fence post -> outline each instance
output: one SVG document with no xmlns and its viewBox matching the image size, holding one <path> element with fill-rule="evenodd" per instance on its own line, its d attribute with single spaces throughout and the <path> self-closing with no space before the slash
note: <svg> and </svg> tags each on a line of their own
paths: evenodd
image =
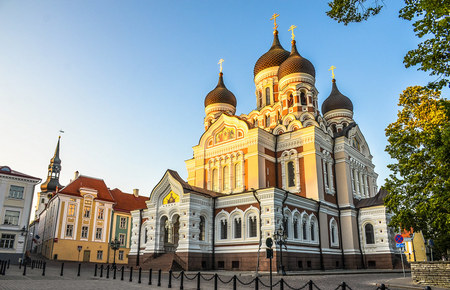
<svg viewBox="0 0 450 290">
<path fill-rule="evenodd" d="M 284 290 L 284 280 L 285 279 L 281 278 L 280 283 L 280 290 Z"/>
<path fill-rule="evenodd" d="M 7 269 L 9 269 L 10 265 L 10 259 L 8 259 Z"/>
<path fill-rule="evenodd" d="M 197 290 L 200 290 L 200 284 L 201 280 L 200 282 L 201 277 L 201 273 L 199 271 L 197 274 Z"/>
<path fill-rule="evenodd" d="M 32 260 L 31 263 L 31 269 L 34 269 L 34 260 Z"/>
<path fill-rule="evenodd" d="M 347 286 L 345 282 L 344 282 L 340 285 L 342 286 L 342 290 L 347 290 Z"/>
<path fill-rule="evenodd" d="M 112 267 L 114 268 L 113 273 L 113 279 L 116 279 L 116 274 L 117 266 Z"/>
<path fill-rule="evenodd" d="M 5 261 L 7 260 L 3 261 L 3 268 L 0 274 L 4 276 L 6 273 L 7 265 L 7 261 Z"/>
<path fill-rule="evenodd" d="M 140 266 L 139 270 L 138 281 L 139 284 L 141 284 L 141 280 L 142 268 Z"/>
<path fill-rule="evenodd" d="M 61 265 L 61 269 L 60 276 L 63 276 L 64 266 L 64 261 Z"/>
<path fill-rule="evenodd" d="M 42 267 L 43 269 L 42 276 L 45 276 L 46 264 L 46 262 L 44 262 Z"/>
<path fill-rule="evenodd" d="M 214 290 L 217 290 L 218 288 L 218 275 L 216 272 L 214 275 Z"/>
<path fill-rule="evenodd" d="M 106 278 L 109 279 L 110 271 L 110 265 L 108 264 L 106 268 Z"/>
<path fill-rule="evenodd" d="M 122 266 L 121 271 L 121 279 L 123 282 L 124 278 L 124 266 Z"/>
<path fill-rule="evenodd" d="M 168 288 L 172 288 L 172 282 L 171 284 L 172 280 L 172 270 L 169 270 L 169 277 Z"/>
<path fill-rule="evenodd" d="M 149 278 L 148 285 L 152 285 L 152 269 L 150 269 L 149 272 Z"/>
<path fill-rule="evenodd" d="M 7 261 L 0 260 L 0 275 L 3 275 L 4 270 L 3 272 L 3 270 L 5 266 L 5 262 Z"/>
<path fill-rule="evenodd" d="M 24 264 L 23 275 L 24 276 L 26 276 L 26 264 Z"/>
<path fill-rule="evenodd" d="M 235 274 L 233 277 L 233 290 L 236 290 L 237 288 L 237 277 Z"/>
<path fill-rule="evenodd" d="M 97 275 L 97 264 L 95 264 L 94 273 L 94 277 L 98 276 Z"/>
<path fill-rule="evenodd" d="M 309 286 L 309 290 L 313 290 L 313 282 L 311 279 L 308 283 Z"/>
<path fill-rule="evenodd" d="M 254 279 L 255 285 L 255 290 L 259 290 L 259 277 L 257 277 Z"/>
<path fill-rule="evenodd" d="M 158 272 L 158 281 L 157 286 L 160 287 L 161 285 L 161 269 L 159 269 Z"/>
<path fill-rule="evenodd" d="M 183 290 L 184 288 L 183 284 L 184 278 L 184 271 L 181 271 L 180 274 L 180 278 L 181 276 L 180 281 L 180 290 Z"/>
<path fill-rule="evenodd" d="M 129 282 L 132 282 L 133 271 L 133 267 L 130 267 L 130 271 Z"/>
<path fill-rule="evenodd" d="M 79 263 L 78 267 L 78 271 L 77 275 L 79 278 L 80 274 L 81 268 L 81 263 Z"/>
<path fill-rule="evenodd" d="M 426 290 L 431 290 L 431 287 L 429 286 L 427 286 L 423 289 Z"/>
<path fill-rule="evenodd" d="M 380 286 L 380 290 L 386 290 L 386 288 L 385 284 L 381 284 Z"/>
<path fill-rule="evenodd" d="M 100 277 L 103 277 L 103 270 L 104 266 L 103 263 L 100 267 Z"/>
</svg>

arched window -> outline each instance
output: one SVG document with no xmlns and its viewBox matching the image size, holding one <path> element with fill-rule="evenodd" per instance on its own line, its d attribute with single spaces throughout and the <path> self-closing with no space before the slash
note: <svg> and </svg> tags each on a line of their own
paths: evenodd
<svg viewBox="0 0 450 290">
<path fill-rule="evenodd" d="M 338 238 L 337 222 L 336 222 L 333 217 L 332 220 L 330 222 L 330 235 L 331 245 L 333 246 L 337 246 L 339 245 Z"/>
<path fill-rule="evenodd" d="M 229 185 L 230 180 L 229 175 L 229 166 L 225 166 L 223 169 L 223 191 L 228 191 L 230 188 L 230 183 Z"/>
<path fill-rule="evenodd" d="M 310 226 L 310 237 L 311 241 L 315 241 L 315 222 L 316 221 L 312 220 Z"/>
<path fill-rule="evenodd" d="M 260 108 L 262 105 L 262 92 L 259 92 L 258 105 Z"/>
<path fill-rule="evenodd" d="M 270 127 L 270 115 L 267 115 L 265 121 L 266 127 Z"/>
<path fill-rule="evenodd" d="M 212 190 L 218 192 L 219 190 L 218 174 L 218 170 L 217 169 L 213 169 L 212 174 Z"/>
<path fill-rule="evenodd" d="M 268 87 L 267 86 L 265 91 L 266 95 L 266 105 L 269 105 L 270 103 L 270 88 Z"/>
<path fill-rule="evenodd" d="M 288 218 L 285 217 L 283 221 L 283 223 L 284 233 L 286 237 L 289 237 L 289 227 Z"/>
<path fill-rule="evenodd" d="M 226 219 L 222 219 L 220 222 L 220 239 L 227 239 L 227 230 L 228 224 L 227 226 L 227 221 Z"/>
<path fill-rule="evenodd" d="M 201 241 L 205 241 L 205 218 L 202 216 L 200 216 L 199 230 L 200 230 L 199 236 L 199 240 Z"/>
<path fill-rule="evenodd" d="M 249 237 L 257 237 L 257 221 L 256 216 L 251 216 L 248 218 L 249 226 Z"/>
<path fill-rule="evenodd" d="M 293 221 L 294 231 L 294 239 L 298 239 L 298 219 L 296 218 L 295 217 Z"/>
<path fill-rule="evenodd" d="M 334 124 L 331 125 L 332 132 L 337 132 L 336 125 Z"/>
<path fill-rule="evenodd" d="M 288 105 L 287 103 L 288 107 L 291 107 L 293 104 L 293 97 L 291 93 L 288 98 Z"/>
<path fill-rule="evenodd" d="M 304 219 L 302 223 L 302 236 L 303 240 L 307 240 L 307 223 L 305 219 Z"/>
<path fill-rule="evenodd" d="M 374 232 L 373 225 L 369 223 L 365 225 L 365 230 L 366 244 L 373 244 L 375 243 Z"/>
<path fill-rule="evenodd" d="M 238 239 L 242 237 L 242 221 L 240 217 L 236 217 L 235 219 L 234 217 L 234 238 Z"/>
<path fill-rule="evenodd" d="M 235 167 L 235 189 L 241 188 L 242 186 L 242 168 L 241 163 L 236 163 L 234 167 Z"/>
<path fill-rule="evenodd" d="M 287 169 L 288 187 L 294 187 L 295 185 L 295 176 L 294 163 L 293 161 L 289 161 L 287 164 Z"/>
<path fill-rule="evenodd" d="M 301 92 L 300 96 L 301 104 L 302 105 L 307 105 L 307 100 L 304 92 Z"/>
<path fill-rule="evenodd" d="M 144 243 L 146 244 L 147 243 L 148 235 L 148 230 L 149 229 L 145 228 Z"/>
</svg>

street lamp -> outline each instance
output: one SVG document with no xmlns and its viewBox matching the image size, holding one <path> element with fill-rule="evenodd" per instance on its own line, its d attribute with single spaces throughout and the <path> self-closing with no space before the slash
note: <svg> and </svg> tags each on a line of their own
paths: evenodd
<svg viewBox="0 0 450 290">
<path fill-rule="evenodd" d="M 118 250 L 120 246 L 120 242 L 117 238 L 117 237 L 112 241 L 110 242 L 110 246 L 111 248 L 114 252 L 113 265 L 113 269 L 116 268 L 115 257 L 116 259 L 116 250 Z"/>
<path fill-rule="evenodd" d="M 281 223 L 279 227 L 275 232 L 273 236 L 273 237 L 276 242 L 276 244 L 280 246 L 280 265 L 281 263 L 280 270 L 282 275 L 285 276 L 286 274 L 285 269 L 283 263 L 283 257 L 282 253 L 283 245 L 286 249 L 286 245 L 287 233 L 284 227 L 286 220 L 286 218 L 284 218 L 282 223 Z"/>
</svg>

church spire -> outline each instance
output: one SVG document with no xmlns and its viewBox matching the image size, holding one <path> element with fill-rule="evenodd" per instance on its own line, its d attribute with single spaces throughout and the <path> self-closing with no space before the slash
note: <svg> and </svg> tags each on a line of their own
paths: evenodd
<svg viewBox="0 0 450 290">
<path fill-rule="evenodd" d="M 57 144 L 54 155 L 53 156 L 50 161 L 50 163 L 48 167 L 48 172 L 47 179 L 41 186 L 41 191 L 44 192 L 49 192 L 56 191 L 57 188 L 61 188 L 62 187 L 59 182 L 59 177 L 61 169 L 61 160 L 59 156 L 60 150 L 60 141 L 61 135 L 60 137 L 59 135 Z"/>
</svg>

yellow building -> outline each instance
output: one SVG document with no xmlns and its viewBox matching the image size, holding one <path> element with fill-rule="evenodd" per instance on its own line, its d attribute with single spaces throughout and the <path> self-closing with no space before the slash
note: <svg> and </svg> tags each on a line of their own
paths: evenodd
<svg viewBox="0 0 450 290">
<path fill-rule="evenodd" d="M 405 249 L 404 253 L 408 262 L 427 261 L 428 259 L 426 252 L 426 244 L 422 232 L 415 232 L 411 231 L 405 231 L 401 234 L 404 237 Z"/>
</svg>

